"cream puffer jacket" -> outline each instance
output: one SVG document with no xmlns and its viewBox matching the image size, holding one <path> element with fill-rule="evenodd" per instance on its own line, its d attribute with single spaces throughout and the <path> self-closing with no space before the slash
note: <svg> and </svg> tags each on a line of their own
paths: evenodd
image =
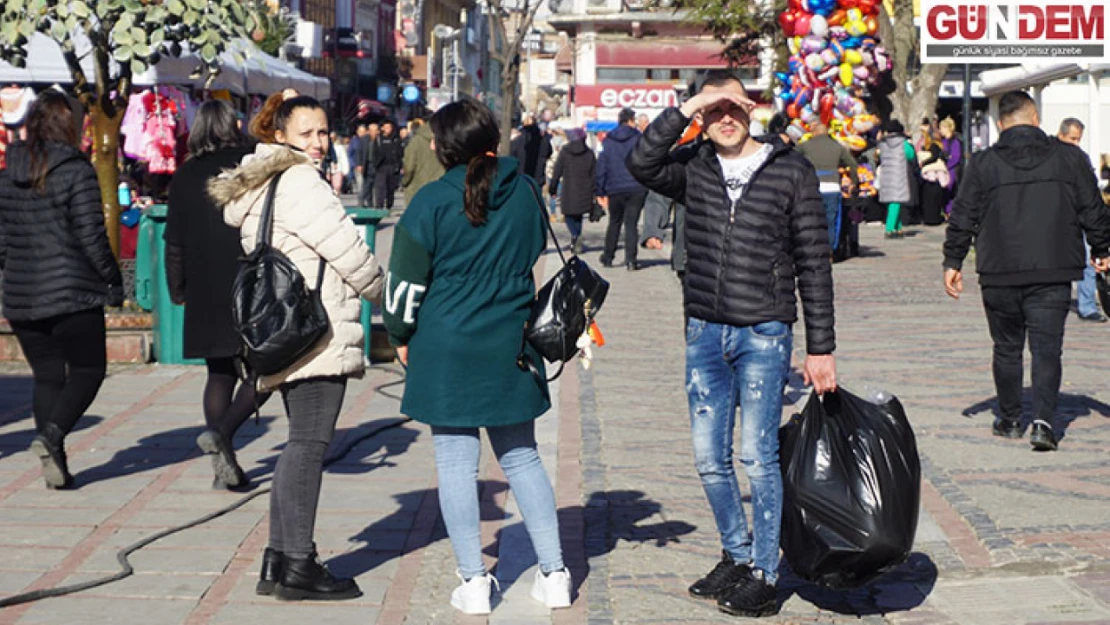
<svg viewBox="0 0 1110 625">
<path fill-rule="evenodd" d="M 361 298 L 379 302 L 384 282 L 382 269 L 331 187 L 324 181 L 307 155 L 279 145 L 260 144 L 254 153 L 246 156 L 237 169 L 226 172 L 209 183 L 208 192 L 222 209 L 225 223 L 240 229 L 242 247 L 246 252 L 254 249 L 263 206 L 270 180 L 279 172 L 285 172 L 278 186 L 274 203 L 272 245 L 294 263 L 311 287 L 316 284 L 321 257 L 326 261 L 321 297 L 330 321 L 330 330 L 312 350 L 287 370 L 260 379 L 262 389 L 273 389 L 286 382 L 325 376 L 361 376 L 364 369 L 364 333 L 360 322 Z"/>
</svg>

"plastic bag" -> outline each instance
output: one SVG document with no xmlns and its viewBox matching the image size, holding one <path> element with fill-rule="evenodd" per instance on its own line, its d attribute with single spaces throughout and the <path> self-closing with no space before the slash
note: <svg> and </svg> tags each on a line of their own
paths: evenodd
<svg viewBox="0 0 1110 625">
<path fill-rule="evenodd" d="M 781 540 L 785 558 L 798 577 L 832 588 L 852 588 L 863 584 L 904 562 L 913 545 L 920 503 L 920 465 L 915 438 L 900 402 L 893 397 L 883 404 L 870 403 L 842 389 L 821 398 L 814 392 L 800 415 L 796 415 L 779 430 L 784 492 Z"/>
</svg>

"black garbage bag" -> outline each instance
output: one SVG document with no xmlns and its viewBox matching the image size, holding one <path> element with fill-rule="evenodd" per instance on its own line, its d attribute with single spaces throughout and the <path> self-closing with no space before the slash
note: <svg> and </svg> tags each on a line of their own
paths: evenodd
<svg viewBox="0 0 1110 625">
<path fill-rule="evenodd" d="M 780 429 L 780 447 L 784 489 L 781 543 L 785 558 L 794 572 L 802 578 L 830 588 L 855 588 L 894 568 L 906 559 L 913 545 L 920 503 L 920 465 L 915 438 L 900 402 L 895 397 L 881 405 L 866 401 L 842 389 L 821 398 L 814 392 L 803 410 Z"/>
</svg>

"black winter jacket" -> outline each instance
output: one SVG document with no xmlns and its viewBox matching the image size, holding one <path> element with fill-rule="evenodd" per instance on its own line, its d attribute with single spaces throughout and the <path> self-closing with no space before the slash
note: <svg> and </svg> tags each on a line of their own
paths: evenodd
<svg viewBox="0 0 1110 625">
<path fill-rule="evenodd" d="M 647 187 L 686 205 L 686 272 L 683 280 L 686 316 L 739 327 L 775 320 L 793 324 L 797 319 L 796 287 L 801 296 L 806 330 L 807 354 L 827 354 L 835 351 L 834 302 L 827 223 L 813 165 L 790 147 L 776 140 L 773 152 L 757 171 L 736 205 L 730 203 L 714 147 L 706 142 L 686 164 L 671 158 L 669 152 L 690 122 L 676 107 L 665 110 L 648 128 L 628 159 L 628 170 Z"/>
<path fill-rule="evenodd" d="M 1082 150 L 1048 136 L 1037 127 L 1023 125 L 1004 130 L 995 146 L 974 155 L 968 166 L 953 205 L 944 246 L 944 268 L 960 269 L 973 240 L 976 248 L 976 264 L 982 286 L 1017 286 L 1068 282 L 1080 279 L 1086 263 L 1083 234 L 1087 236 L 1092 258 L 1107 257 L 1110 246 L 1110 211 L 1102 201 L 1090 162 Z"/>
<path fill-rule="evenodd" d="M 621 193 L 636 193 L 645 191 L 644 187 L 630 172 L 625 162 L 642 134 L 633 126 L 624 125 L 619 126 L 608 134 L 603 144 L 603 149 L 598 159 L 597 181 L 598 193 L 601 197 Z"/>
<path fill-rule="evenodd" d="M 561 149 L 555 163 L 552 179 L 549 185 L 549 191 L 553 196 L 557 191 L 562 180 L 561 201 L 561 210 L 565 215 L 576 216 L 584 215 L 590 212 L 595 198 L 595 172 L 596 158 L 583 139 L 570 142 Z"/>
<path fill-rule="evenodd" d="M 3 315 L 13 321 L 36 320 L 121 303 L 123 294 L 121 273 L 108 243 L 96 173 L 87 158 L 75 148 L 62 144 L 48 143 L 48 172 L 43 193 L 35 190 L 31 178 L 31 156 L 26 143 L 18 142 L 8 147 L 7 169 L 0 173 L 0 268 L 3 272 Z"/>
</svg>

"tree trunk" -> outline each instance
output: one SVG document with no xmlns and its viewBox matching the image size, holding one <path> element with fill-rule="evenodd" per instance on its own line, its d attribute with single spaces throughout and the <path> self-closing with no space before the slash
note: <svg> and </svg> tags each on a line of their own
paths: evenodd
<svg viewBox="0 0 1110 625">
<path fill-rule="evenodd" d="M 119 107 L 115 115 L 110 117 L 98 106 L 91 106 L 89 112 L 94 133 L 94 146 L 92 160 L 100 187 L 105 224 L 112 252 L 118 259 L 120 252 L 120 214 L 121 210 L 118 200 L 119 169 L 118 164 L 118 156 L 120 133 L 125 110 Z"/>
<path fill-rule="evenodd" d="M 915 140 L 918 127 L 923 119 L 934 116 L 939 95 L 939 87 L 948 68 L 948 64 L 929 64 L 923 66 L 918 74 L 907 85 L 900 88 L 892 95 L 892 117 L 900 120 L 907 129 L 915 134 Z"/>
<path fill-rule="evenodd" d="M 502 73 L 501 106 L 499 125 L 500 135 L 499 154 L 508 155 L 510 151 L 510 138 L 513 119 L 518 102 L 516 94 L 519 77 L 519 64 L 510 62 L 508 66 L 511 71 Z"/>
</svg>

